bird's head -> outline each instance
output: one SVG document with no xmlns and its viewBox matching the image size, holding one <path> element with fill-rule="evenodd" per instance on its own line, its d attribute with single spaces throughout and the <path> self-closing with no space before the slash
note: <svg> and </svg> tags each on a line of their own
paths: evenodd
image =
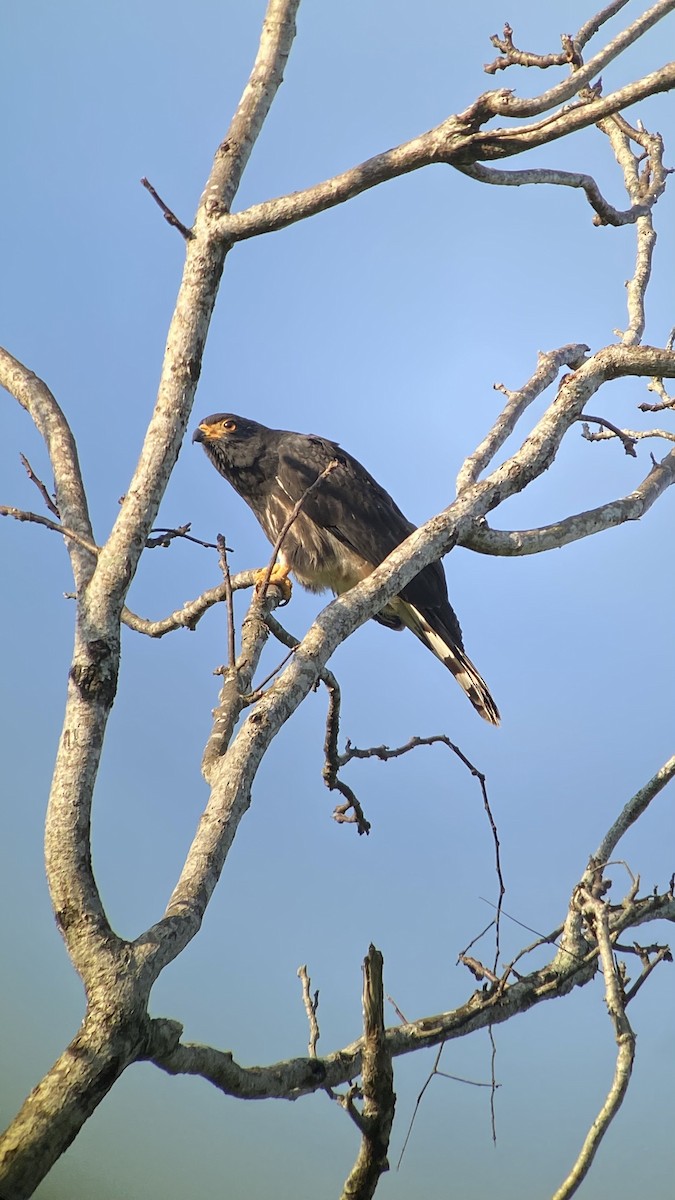
<svg viewBox="0 0 675 1200">
<path fill-rule="evenodd" d="M 232 468 L 244 468 L 253 464 L 264 450 L 268 431 L 265 427 L 255 422 L 231 413 L 220 413 L 209 416 L 201 421 L 193 435 L 192 441 L 201 444 L 208 456 L 219 471 L 227 475 Z"/>
</svg>

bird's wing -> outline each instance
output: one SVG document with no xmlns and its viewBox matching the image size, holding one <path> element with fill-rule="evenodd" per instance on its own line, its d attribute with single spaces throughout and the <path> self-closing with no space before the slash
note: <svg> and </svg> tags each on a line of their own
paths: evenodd
<svg viewBox="0 0 675 1200">
<path fill-rule="evenodd" d="M 359 462 L 333 442 L 314 436 L 288 435 L 280 448 L 278 482 L 292 501 L 297 502 L 332 460 L 337 460 L 338 466 L 303 503 L 303 512 L 320 527 L 327 530 L 341 542 L 373 567 L 378 565 L 416 528 L 406 518 L 390 496 Z"/>
<path fill-rule="evenodd" d="M 336 458 L 339 465 L 306 500 L 303 509 L 304 514 L 370 565 L 375 568 L 416 528 L 404 515 L 393 499 L 359 462 L 333 442 L 317 437 L 290 434 L 286 437 L 280 447 L 277 481 L 292 501 L 297 502 L 331 461 Z M 441 563 L 435 562 L 423 569 L 401 592 L 401 597 L 422 613 L 439 635 L 461 649 L 463 642 L 460 625 L 448 599 L 445 575 Z M 390 623 L 385 609 L 385 623 Z"/>
</svg>

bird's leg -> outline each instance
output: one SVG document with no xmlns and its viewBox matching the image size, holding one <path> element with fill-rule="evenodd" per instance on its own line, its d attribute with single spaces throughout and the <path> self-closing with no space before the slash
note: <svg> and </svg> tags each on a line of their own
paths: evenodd
<svg viewBox="0 0 675 1200">
<path fill-rule="evenodd" d="M 263 568 L 255 572 L 256 590 L 260 590 L 266 585 L 273 585 L 279 588 L 282 594 L 284 603 L 288 603 L 292 593 L 292 584 L 289 576 L 290 566 L 281 555 L 274 564 L 270 572 L 269 567 Z"/>
</svg>

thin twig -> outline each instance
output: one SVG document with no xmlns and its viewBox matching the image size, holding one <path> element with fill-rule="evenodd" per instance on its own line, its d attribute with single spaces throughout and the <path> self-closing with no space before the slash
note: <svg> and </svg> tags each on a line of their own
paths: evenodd
<svg viewBox="0 0 675 1200">
<path fill-rule="evenodd" d="M 56 518 L 60 520 L 60 512 L 54 500 L 49 493 L 44 483 L 35 473 L 29 461 L 25 455 L 21 452 L 20 460 L 26 471 L 30 480 L 36 485 L 48 509 Z"/>
<path fill-rule="evenodd" d="M 595 440 L 596 435 L 591 434 L 586 422 L 593 422 L 608 430 L 616 437 L 621 440 L 626 454 L 633 457 L 637 457 L 635 448 L 636 438 L 629 436 L 627 432 L 622 430 L 611 422 L 606 419 L 588 415 L 584 413 L 581 419 L 583 422 L 583 435 L 585 439 L 590 441 Z"/>
<path fill-rule="evenodd" d="M 325 783 L 330 790 L 338 790 L 345 800 L 345 804 L 336 806 L 332 818 L 339 823 L 355 823 L 360 835 L 369 833 L 371 826 L 366 818 L 361 805 L 353 790 L 339 778 L 339 771 L 342 761 L 338 753 L 338 745 L 340 718 L 341 694 L 337 680 L 329 682 L 325 681 L 329 696 L 324 743 L 324 763 L 322 774 Z M 350 810 L 353 815 L 349 816 Z"/>
<path fill-rule="evenodd" d="M 86 538 L 74 531 L 42 515 L 10 506 L 0 505 L 0 516 L 9 516 L 20 522 L 26 522 L 38 524 L 51 530 L 73 541 L 83 548 L 96 555 L 100 554 L 100 548 Z"/>
<path fill-rule="evenodd" d="M 165 203 L 158 194 L 156 190 L 145 176 L 140 181 L 142 185 L 150 194 L 160 208 L 167 223 L 178 230 L 186 241 L 193 239 L 195 235 L 173 212 Z"/>
<path fill-rule="evenodd" d="M 658 948 L 654 958 L 646 962 L 641 974 L 630 989 L 625 993 L 624 1001 L 625 1007 L 632 1001 L 652 972 L 662 961 L 673 962 L 672 952 L 668 946 L 663 946 Z"/>
<path fill-rule="evenodd" d="M 291 649 L 264 679 L 257 684 L 255 690 L 246 697 L 247 704 L 256 702 L 263 696 L 266 686 L 275 678 L 291 659 L 295 651 Z"/>
<path fill-rule="evenodd" d="M 302 965 L 297 969 L 297 974 L 301 981 L 303 1001 L 309 1024 L 310 1032 L 308 1051 L 310 1058 L 316 1058 L 316 1049 L 320 1034 L 319 1026 L 316 1014 L 319 1002 L 319 990 L 315 989 L 313 997 L 311 993 L 311 982 L 306 965 Z"/>
<path fill-rule="evenodd" d="M 635 443 L 642 440 L 651 439 L 661 439 L 671 442 L 675 442 L 675 433 L 665 429 L 633 430 L 624 429 L 617 434 L 612 427 L 592 433 L 586 426 L 581 434 L 586 440 L 593 442 L 612 440 L 619 435 L 625 446 L 627 440 Z M 632 453 L 629 449 L 625 453 Z"/>
<path fill-rule="evenodd" d="M 497 1047 L 495 1039 L 493 1025 L 488 1026 L 488 1032 L 491 1048 L 490 1073 L 490 1120 L 493 1145 L 496 1145 L 497 1141 L 496 1112 L 496 1094 L 499 1087 L 496 1076 Z"/>
<path fill-rule="evenodd" d="M 392 749 L 384 745 L 362 749 L 355 747 L 347 740 L 345 752 L 336 758 L 336 768 L 342 767 L 353 759 L 366 759 L 375 757 L 381 761 L 397 758 L 419 747 L 440 744 L 445 746 L 455 754 L 479 783 L 484 807 L 491 829 L 495 853 L 495 865 L 499 888 L 498 902 L 496 906 L 495 929 L 495 959 L 494 970 L 496 974 L 500 951 L 500 922 L 503 898 L 506 892 L 501 866 L 500 845 L 496 824 L 490 806 L 485 776 L 446 735 L 432 735 L 427 737 L 413 736 L 405 745 Z M 328 736 L 325 749 L 328 755 Z M 337 734 L 336 730 L 333 736 L 336 742 Z"/>
<path fill-rule="evenodd" d="M 448 1073 L 439 1069 L 439 1063 L 443 1053 L 444 1045 L 440 1045 L 431 1070 L 425 1082 L 418 1095 L 397 1164 L 397 1171 L 401 1166 L 402 1162 L 424 1094 L 435 1076 L 441 1077 L 457 1083 L 480 1088 L 491 1088 L 502 1086 L 492 1081 L 478 1081 Z"/>
<path fill-rule="evenodd" d="M 638 790 L 626 804 L 619 816 L 609 829 L 592 858 L 592 862 L 603 865 L 610 859 L 618 842 L 649 806 L 652 801 L 675 776 L 675 754 L 667 761 L 643 787 Z"/>
<path fill-rule="evenodd" d="M 226 541 L 223 535 L 217 534 L 217 546 L 219 553 L 219 561 L 224 579 L 228 637 L 228 665 L 232 670 L 235 666 L 236 658 L 235 633 L 232 584 L 227 554 L 227 549 Z"/>
<path fill-rule="evenodd" d="M 182 526 L 171 528 L 158 527 L 151 529 L 151 533 L 159 536 L 146 538 L 146 548 L 168 547 L 175 538 L 183 539 L 208 549 L 218 549 L 217 544 L 205 541 L 190 534 L 191 524 L 188 522 Z M 230 546 L 225 549 L 231 550 Z"/>
<path fill-rule="evenodd" d="M 341 689 L 335 676 L 329 669 L 323 667 L 318 676 L 328 690 L 329 697 L 324 744 L 324 765 L 322 771 L 322 777 L 329 790 L 337 790 L 345 799 L 345 803 L 336 807 L 332 815 L 337 823 L 351 823 L 356 825 L 360 835 L 369 834 L 371 826 L 365 815 L 359 800 L 351 788 L 338 777 L 339 766 L 337 745 L 339 732 Z M 273 635 L 293 652 L 301 642 L 291 634 L 272 616 L 268 615 L 266 620 Z"/>
</svg>

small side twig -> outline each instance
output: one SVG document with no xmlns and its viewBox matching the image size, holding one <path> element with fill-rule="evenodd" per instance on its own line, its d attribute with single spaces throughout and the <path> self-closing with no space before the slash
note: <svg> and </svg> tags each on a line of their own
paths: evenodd
<svg viewBox="0 0 675 1200">
<path fill-rule="evenodd" d="M 27 457 L 22 453 L 20 453 L 20 460 L 30 479 L 38 489 L 48 509 L 56 518 L 60 520 L 60 512 L 54 500 L 49 493 L 44 483 L 35 473 Z"/>
<path fill-rule="evenodd" d="M 312 996 L 311 989 L 311 982 L 306 965 L 302 965 L 297 969 L 297 974 L 301 981 L 303 1001 L 309 1024 L 310 1034 L 308 1046 L 308 1053 L 311 1058 L 316 1058 L 316 1049 L 320 1034 L 318 1022 L 316 1014 L 318 1009 L 319 999 L 319 992 L 317 988 Z"/>
<path fill-rule="evenodd" d="M 659 402 L 655 404 L 644 402 L 638 405 L 639 410 L 646 412 L 658 412 L 675 408 L 675 397 L 671 397 L 666 391 L 662 378 L 654 378 L 647 384 L 647 390 L 657 394 L 662 398 Z M 675 343 L 675 326 L 671 331 L 664 347 L 671 352 Z"/>
<path fill-rule="evenodd" d="M 626 454 L 633 457 L 637 457 L 635 446 L 637 438 L 632 436 L 626 431 L 622 430 L 614 424 L 606 419 L 583 414 L 582 421 L 582 436 L 589 441 L 593 441 L 598 439 L 598 434 L 592 434 L 588 426 L 587 422 L 591 422 L 599 425 L 604 429 L 610 431 L 611 434 L 621 440 Z"/>
<path fill-rule="evenodd" d="M 490 37 L 490 43 L 504 55 L 483 67 L 484 71 L 489 74 L 494 74 L 513 65 L 546 69 L 552 66 L 562 66 L 568 64 L 577 67 L 582 65 L 582 60 L 578 50 L 571 36 L 567 34 L 561 35 L 562 51 L 556 54 L 551 53 L 543 55 L 519 50 L 513 43 L 513 28 L 506 22 L 501 37 L 495 34 Z"/>
<path fill-rule="evenodd" d="M 333 819 L 339 823 L 355 823 L 360 835 L 369 833 L 371 826 L 366 818 L 360 803 L 354 792 L 339 776 L 339 769 L 342 764 L 342 759 L 338 752 L 341 694 L 337 679 L 330 682 L 325 681 L 329 696 L 324 744 L 324 763 L 322 775 L 327 787 L 331 790 L 337 790 L 344 797 L 345 803 L 337 806 L 333 813 Z"/>
<path fill-rule="evenodd" d="M 434 1077 L 440 1077 L 458 1083 L 480 1088 L 492 1088 L 493 1082 L 474 1080 L 464 1077 L 457 1076 L 439 1069 L 439 1063 L 446 1044 L 442 1044 L 439 1048 L 432 1068 L 417 1097 L 406 1135 L 397 1163 L 397 1170 L 400 1169 L 424 1095 Z M 499 1088 L 500 1084 L 493 1085 Z"/>
<path fill-rule="evenodd" d="M 159 207 L 167 223 L 178 230 L 186 241 L 194 239 L 194 234 L 173 212 L 165 203 L 158 194 L 156 190 L 146 177 L 143 177 L 140 182 L 144 188 L 148 191 Z"/>
<path fill-rule="evenodd" d="M 457 757 L 479 783 L 484 807 L 491 830 L 495 852 L 495 865 L 499 888 L 499 893 L 494 924 L 495 928 L 495 949 L 494 970 L 496 974 L 500 951 L 500 923 L 503 899 L 506 890 L 501 867 L 500 844 L 496 824 L 491 810 L 487 789 L 486 777 L 446 735 L 434 735 L 423 737 L 415 735 L 405 745 L 391 749 L 384 745 L 362 749 L 354 746 L 347 740 L 344 754 L 335 757 L 335 772 L 353 759 L 376 758 L 384 762 L 399 757 L 421 746 L 444 745 Z M 333 736 L 336 749 L 337 735 L 337 726 L 332 730 L 327 729 L 325 749 L 328 763 L 332 747 L 329 741 L 329 731 Z"/>
<path fill-rule="evenodd" d="M 191 523 L 189 522 L 181 526 L 173 528 L 156 527 L 150 533 L 158 536 L 146 538 L 146 548 L 153 548 L 158 547 L 167 548 L 174 539 L 181 538 L 208 549 L 218 549 L 217 545 L 198 538 L 190 534 Z"/>
<path fill-rule="evenodd" d="M 322 774 L 325 783 L 329 790 L 337 790 L 345 797 L 345 803 L 336 807 L 332 815 L 337 823 L 356 823 L 359 834 L 368 834 L 371 827 L 354 792 L 338 778 L 338 744 L 341 692 L 337 679 L 329 669 L 324 667 L 318 676 L 328 690 L 329 698 L 324 745 L 324 763 Z M 266 619 L 270 632 L 293 652 L 300 641 L 291 634 L 272 616 L 268 615 Z"/>
<path fill-rule="evenodd" d="M 624 1003 L 626 1007 L 634 998 L 652 972 L 662 961 L 673 962 L 672 952 L 668 946 L 662 946 L 654 949 L 655 955 L 653 959 L 647 956 L 642 958 L 643 964 L 643 969 L 640 975 L 631 988 L 626 991 L 624 998 Z M 639 954 L 642 948 L 637 947 L 637 951 Z"/>
<path fill-rule="evenodd" d="M 27 522 L 41 525 L 73 541 L 93 554 L 98 555 L 100 551 L 98 546 L 76 532 L 42 515 L 10 506 L 0 505 L 0 516 L 9 516 L 21 522 Z"/>
<path fill-rule="evenodd" d="M 219 553 L 219 561 L 224 578 L 225 594 L 225 600 L 227 616 L 228 642 L 228 668 L 234 668 L 236 661 L 235 631 L 232 584 L 227 554 L 228 549 L 224 536 L 218 533 L 217 538 L 217 546 Z"/>
</svg>

